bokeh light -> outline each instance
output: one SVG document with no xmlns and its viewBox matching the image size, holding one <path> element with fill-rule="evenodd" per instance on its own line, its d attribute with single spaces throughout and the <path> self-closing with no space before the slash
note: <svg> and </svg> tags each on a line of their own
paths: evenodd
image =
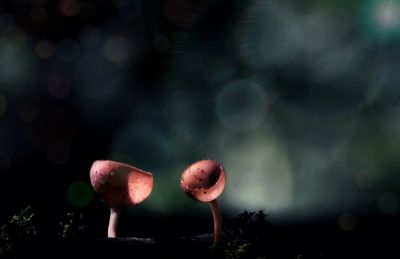
<svg viewBox="0 0 400 259">
<path fill-rule="evenodd" d="M 365 2 L 361 9 L 360 15 L 361 25 L 365 31 L 365 33 L 376 37 L 380 40 L 390 40 L 398 38 L 400 35 L 400 1 L 396 0 L 370 0 Z"/>
<path fill-rule="evenodd" d="M 357 115 L 367 106 L 376 101 L 378 95 L 384 83 L 384 77 L 381 70 L 377 75 L 375 67 L 383 67 L 383 62 L 379 52 L 370 51 L 376 46 L 367 41 L 360 41 L 356 34 L 352 36 L 352 28 L 356 27 L 356 23 L 352 23 L 353 17 L 349 15 L 348 19 L 336 19 L 335 15 L 328 10 L 315 12 L 309 10 L 301 12 L 296 9 L 296 5 L 277 1 L 256 1 L 249 9 L 235 32 L 235 37 L 243 60 L 254 73 L 256 79 L 268 95 L 280 108 L 293 115 L 297 115 L 320 120 L 330 120 L 341 119 Z"/>
<path fill-rule="evenodd" d="M 27 102 L 25 102 L 18 104 L 17 109 L 17 114 L 21 121 L 26 122 L 32 122 L 37 117 L 38 113 L 39 110 L 37 105 L 33 102 L 29 101 Z"/>
<path fill-rule="evenodd" d="M 374 18 L 379 25 L 386 29 L 392 29 L 398 27 L 400 24 L 400 9 L 398 5 L 397 5 L 392 1 L 383 1 L 381 4 L 377 5 Z"/>
<path fill-rule="evenodd" d="M 111 62 L 117 64 L 122 64 L 128 61 L 132 53 L 131 45 L 129 41 L 125 37 L 121 36 L 112 36 L 105 41 L 103 50 L 104 52 L 104 56 Z"/>
<path fill-rule="evenodd" d="M 17 27 L 14 27 L 7 31 L 5 35 L 4 34 L 1 36 L 6 36 L 5 40 L 8 40 L 12 45 L 11 47 L 16 50 L 19 49 L 23 48 L 25 46 L 27 38 L 27 36 L 24 31 Z"/>
<path fill-rule="evenodd" d="M 338 225 L 341 230 L 346 231 L 350 231 L 354 230 L 357 226 L 358 222 L 357 217 L 353 214 L 349 212 L 345 212 L 338 217 Z"/>
<path fill-rule="evenodd" d="M 228 83 L 220 92 L 216 101 L 216 113 L 221 123 L 226 127 L 234 131 L 248 131 L 257 128 L 263 121 L 266 115 L 267 101 L 262 89 L 257 85 L 245 80 L 238 80 Z"/>
<path fill-rule="evenodd" d="M 31 87 L 37 77 L 35 64 L 31 50 L 27 45 L 27 36 L 22 30 L 17 27 L 13 27 L 8 30 L 0 34 L 0 65 L 2 68 L 0 71 L 0 88 L 5 94 L 20 95 L 28 94 Z"/>
<path fill-rule="evenodd" d="M 72 17 L 70 16 L 75 16 L 79 13 L 80 9 L 79 1 L 75 0 L 61 0 L 59 3 L 59 11 L 63 16 Z"/>
<path fill-rule="evenodd" d="M 387 76 L 388 58 L 381 50 L 381 45 L 364 37 L 357 21 L 356 5 L 349 6 L 345 3 L 334 8 L 325 8 L 279 1 L 252 1 L 246 11 L 222 19 L 212 16 L 212 10 L 183 33 L 170 45 L 171 63 L 166 85 L 169 92 L 163 104 L 169 119 L 169 126 L 176 152 L 180 152 L 183 163 L 198 159 L 213 158 L 221 160 L 229 172 L 229 167 L 233 171 L 227 180 L 233 182 L 234 190 L 227 185 L 224 201 L 228 208 L 234 210 L 238 208 L 261 209 L 272 212 L 287 220 L 298 218 L 306 219 L 311 215 L 326 215 L 346 211 L 358 206 L 363 207 L 374 196 L 368 191 L 375 192 L 395 171 L 395 165 L 386 163 L 395 160 L 395 143 L 388 148 L 381 147 L 378 143 L 390 143 L 374 137 L 374 132 L 389 130 L 385 129 L 365 130 L 373 127 L 366 122 L 374 120 L 368 111 L 379 105 L 388 80 Z M 379 146 L 388 159 L 374 159 Z M 382 133 L 386 136 L 398 136 L 398 130 L 395 126 L 390 132 Z M 275 178 L 277 163 L 281 166 L 280 176 Z M 234 194 L 239 185 L 244 190 Z M 338 12 L 346 18 L 338 20 Z M 382 120 L 378 125 L 389 125 Z M 368 161 L 374 161 L 375 165 L 371 167 Z M 210 21 L 215 22 L 214 26 L 210 29 Z M 245 174 L 244 163 L 249 169 Z"/>
<path fill-rule="evenodd" d="M 269 131 L 268 136 L 264 136 L 261 132 L 240 143 L 233 145 L 228 150 L 224 151 L 221 160 L 227 173 L 227 181 L 226 190 L 222 198 L 231 209 L 242 209 L 253 210 L 262 209 L 268 212 L 281 213 L 285 211 L 291 206 L 294 199 L 294 182 L 291 166 L 287 152 L 275 137 L 273 131 Z"/>
<path fill-rule="evenodd" d="M 54 47 L 52 42 L 46 40 L 42 40 L 37 43 L 35 47 L 35 53 L 39 58 L 43 59 L 47 59 L 51 57 L 53 55 Z"/>
<path fill-rule="evenodd" d="M 250 7 L 247 13 L 249 21 L 244 17 L 243 26 L 237 28 L 237 34 L 235 38 L 242 54 L 254 66 L 261 69 L 265 68 L 270 65 L 280 65 L 294 61 L 304 45 L 304 41 L 306 38 L 305 32 L 302 27 L 300 17 L 291 6 L 280 4 L 275 1 L 262 2 L 256 0 L 254 6 Z M 320 42 L 314 39 L 309 44 L 320 44 Z M 291 22 L 294 20 L 299 20 L 295 23 Z"/>
<path fill-rule="evenodd" d="M 83 207 L 88 205 L 91 201 L 94 195 L 91 185 L 88 182 L 84 181 L 76 181 L 69 186 L 67 192 L 67 198 L 69 202 L 72 206 L 79 207 Z"/>
<path fill-rule="evenodd" d="M 374 176 L 367 170 L 361 170 L 355 174 L 355 181 L 358 186 L 362 189 L 367 189 L 373 186 L 374 182 Z"/>
</svg>

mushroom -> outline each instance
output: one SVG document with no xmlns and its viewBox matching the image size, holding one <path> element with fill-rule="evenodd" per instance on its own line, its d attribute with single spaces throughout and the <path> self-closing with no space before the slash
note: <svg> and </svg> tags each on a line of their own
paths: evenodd
<svg viewBox="0 0 400 259">
<path fill-rule="evenodd" d="M 99 160 L 94 162 L 90 170 L 90 177 L 91 183 L 96 193 L 107 203 L 110 208 L 110 216 L 108 228 L 108 238 L 115 238 L 116 236 L 118 222 L 121 212 L 125 209 L 141 202 L 147 198 L 152 191 L 153 185 L 153 175 L 150 173 L 126 164 L 114 161 L 106 160 Z"/>
<path fill-rule="evenodd" d="M 181 179 L 181 188 L 189 197 L 197 201 L 204 202 L 208 202 L 212 211 L 214 223 L 214 246 L 220 243 L 222 239 L 222 222 L 220 210 L 218 206 L 217 199 L 224 190 L 225 182 L 225 170 L 219 162 L 212 160 L 202 160 L 190 165 L 183 173 Z"/>
</svg>

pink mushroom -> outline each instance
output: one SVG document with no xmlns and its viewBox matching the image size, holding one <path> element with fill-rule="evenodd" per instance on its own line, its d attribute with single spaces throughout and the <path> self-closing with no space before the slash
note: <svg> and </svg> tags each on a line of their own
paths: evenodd
<svg viewBox="0 0 400 259">
<path fill-rule="evenodd" d="M 189 197 L 197 201 L 204 202 L 208 202 L 212 211 L 214 223 L 214 246 L 220 243 L 222 239 L 222 223 L 221 214 L 217 203 L 217 199 L 224 190 L 225 182 L 225 170 L 219 162 L 212 160 L 202 160 L 190 165 L 183 173 L 181 179 L 181 188 Z"/>
<path fill-rule="evenodd" d="M 152 191 L 153 185 L 153 175 L 150 173 L 126 164 L 108 160 L 99 160 L 94 162 L 90 170 L 90 177 L 92 186 L 99 196 L 107 203 L 110 208 L 110 218 L 108 228 L 108 237 L 115 238 L 116 236 L 118 220 L 120 216 L 121 211 L 139 203 L 146 199 Z"/>
</svg>

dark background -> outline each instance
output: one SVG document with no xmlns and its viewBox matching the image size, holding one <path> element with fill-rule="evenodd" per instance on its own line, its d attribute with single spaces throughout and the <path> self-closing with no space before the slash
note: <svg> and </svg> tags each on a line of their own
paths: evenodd
<svg viewBox="0 0 400 259">
<path fill-rule="evenodd" d="M 155 174 L 155 188 L 148 200 L 129 210 L 122 220 L 124 235 L 144 235 L 193 234 L 211 231 L 208 207 L 188 199 L 179 188 L 180 175 L 187 166 L 198 160 L 210 158 L 219 160 L 227 170 L 227 187 L 219 202 L 227 221 L 243 210 L 265 210 L 272 222 L 293 236 L 305 237 L 327 254 L 333 254 L 353 248 L 353 252 L 385 258 L 393 249 L 390 233 L 398 233 L 400 128 L 399 83 L 400 2 L 396 0 L 344 1 L 219 1 L 171 0 L 159 1 L 117 0 L 109 1 L 91 0 L 83 1 L 16 0 L 0 2 L 0 223 L 5 222 L 22 208 L 30 204 L 39 223 L 48 235 L 60 232 L 59 224 L 70 211 L 82 215 L 89 236 L 105 236 L 109 210 L 90 188 L 89 168 L 96 159 L 112 159 L 132 164 Z M 144 218 L 152 227 L 137 222 Z"/>
</svg>

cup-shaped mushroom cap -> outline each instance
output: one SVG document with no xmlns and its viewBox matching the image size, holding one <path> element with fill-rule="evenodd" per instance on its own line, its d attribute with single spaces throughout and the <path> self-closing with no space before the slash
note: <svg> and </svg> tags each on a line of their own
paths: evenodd
<svg viewBox="0 0 400 259">
<path fill-rule="evenodd" d="M 195 163 L 189 166 L 183 173 L 181 179 L 181 187 L 184 192 L 191 198 L 198 201 L 205 202 L 209 202 L 216 199 L 223 192 L 225 184 L 225 174 L 224 169 L 221 164 L 216 161 L 212 160 L 203 160 Z"/>
<path fill-rule="evenodd" d="M 146 199 L 152 191 L 153 185 L 153 175 L 150 173 L 126 164 L 108 160 L 100 160 L 94 162 L 91 168 L 90 173 L 91 184 L 100 197 L 111 207 L 116 208 L 126 208 L 139 203 Z"/>
</svg>

